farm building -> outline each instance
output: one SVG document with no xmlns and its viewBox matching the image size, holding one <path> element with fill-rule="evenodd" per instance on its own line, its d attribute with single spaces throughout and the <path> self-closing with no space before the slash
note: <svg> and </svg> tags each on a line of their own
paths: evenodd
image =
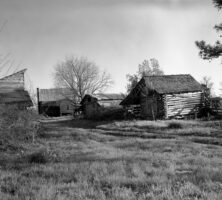
<svg viewBox="0 0 222 200">
<path fill-rule="evenodd" d="M 72 99 L 73 99 L 73 95 L 70 89 L 66 88 L 59 88 L 45 89 L 41 89 L 37 88 L 38 111 L 39 113 L 40 114 L 44 114 L 48 116 L 53 116 L 55 117 L 65 115 L 73 115 L 74 111 L 74 105 Z"/>
<path fill-rule="evenodd" d="M 210 98 L 210 107 L 215 114 L 221 116 L 222 116 L 222 98 L 220 97 L 214 97 Z"/>
<path fill-rule="evenodd" d="M 89 95 L 85 95 L 80 104 L 81 104 L 81 109 L 83 113 L 84 117 L 88 118 L 92 118 L 102 112 L 107 108 L 118 108 L 120 103 L 124 98 L 124 95 L 122 94 L 111 94 L 97 93 L 99 94 Z"/>
<path fill-rule="evenodd" d="M 138 109 L 139 106 L 140 110 L 140 117 L 150 119 L 166 119 L 176 117 L 182 117 L 188 115 L 196 115 L 198 112 L 202 104 L 202 97 L 203 92 L 202 87 L 191 75 L 187 74 L 180 75 L 172 75 L 150 76 L 144 76 L 130 93 L 120 104 L 126 108 L 134 106 Z"/>
<path fill-rule="evenodd" d="M 26 70 L 26 69 L 19 71 L 10 75 L 4 77 L 0 79 L 0 104 L 13 105 L 17 105 L 21 108 L 25 108 L 33 106 L 33 104 L 29 94 L 28 91 L 25 90 L 25 81 L 24 74 Z"/>
</svg>

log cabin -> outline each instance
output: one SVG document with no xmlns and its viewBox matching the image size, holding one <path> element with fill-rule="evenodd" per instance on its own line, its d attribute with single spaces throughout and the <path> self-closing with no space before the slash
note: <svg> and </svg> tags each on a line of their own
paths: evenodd
<svg viewBox="0 0 222 200">
<path fill-rule="evenodd" d="M 203 91 L 201 84 L 196 81 L 191 75 L 187 74 L 183 74 L 179 75 L 172 75 L 150 76 L 144 76 L 133 89 L 128 95 L 120 104 L 126 109 L 132 106 L 140 109 L 139 113 L 141 118 L 150 119 L 159 119 L 180 118 L 192 115 L 196 117 L 202 105 L 202 101 Z"/>
<path fill-rule="evenodd" d="M 16 105 L 20 108 L 23 109 L 33 106 L 33 104 L 30 96 L 27 90 L 25 90 L 25 79 L 24 75 L 27 69 L 23 69 L 23 70 L 17 72 L 10 75 L 4 77 L 0 79 L 0 105 Z"/>
<path fill-rule="evenodd" d="M 74 113 L 74 107 L 73 95 L 70 89 L 66 88 L 59 88 L 41 89 L 37 88 L 37 92 L 38 110 L 39 114 L 41 114 L 46 115 L 52 117 L 56 117 L 66 115 L 73 115 Z"/>
<path fill-rule="evenodd" d="M 120 102 L 124 99 L 124 95 L 123 94 L 105 93 L 96 93 L 98 94 L 90 95 L 88 94 L 84 96 L 84 97 L 80 103 L 82 112 L 85 118 L 93 118 L 105 111 L 107 109 L 120 107 Z"/>
</svg>

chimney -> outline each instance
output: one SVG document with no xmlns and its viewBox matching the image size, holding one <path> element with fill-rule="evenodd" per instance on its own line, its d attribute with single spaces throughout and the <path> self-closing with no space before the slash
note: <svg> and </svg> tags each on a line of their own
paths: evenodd
<svg viewBox="0 0 222 200">
<path fill-rule="evenodd" d="M 37 88 L 37 104 L 38 114 L 41 114 L 41 104 L 39 100 L 39 88 Z"/>
</svg>

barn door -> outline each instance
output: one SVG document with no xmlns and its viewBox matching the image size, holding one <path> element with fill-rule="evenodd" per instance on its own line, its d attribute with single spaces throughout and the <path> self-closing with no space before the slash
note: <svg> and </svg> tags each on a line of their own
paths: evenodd
<svg viewBox="0 0 222 200">
<path fill-rule="evenodd" d="M 146 105 L 147 111 L 146 113 L 148 118 L 154 120 L 156 119 L 157 113 L 157 102 L 155 97 L 151 97 L 153 98 L 147 98 Z"/>
</svg>

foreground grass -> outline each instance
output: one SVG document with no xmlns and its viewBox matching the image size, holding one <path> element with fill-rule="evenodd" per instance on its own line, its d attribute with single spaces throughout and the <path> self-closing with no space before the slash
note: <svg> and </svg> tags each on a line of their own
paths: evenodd
<svg viewBox="0 0 222 200">
<path fill-rule="evenodd" d="M 51 199 L 55 200 L 72 199 L 93 199 L 97 200 L 104 199 L 128 199 L 132 200 L 159 199 L 163 200 L 178 199 L 222 199 L 222 138 L 221 121 L 211 122 L 187 121 L 159 121 L 155 122 L 145 121 L 125 121 L 112 123 L 85 121 L 69 121 L 71 122 L 45 123 L 45 130 L 35 144 L 23 148 L 15 152 L 9 151 L 0 153 L 0 199 L 26 199 L 45 200 Z"/>
</svg>

